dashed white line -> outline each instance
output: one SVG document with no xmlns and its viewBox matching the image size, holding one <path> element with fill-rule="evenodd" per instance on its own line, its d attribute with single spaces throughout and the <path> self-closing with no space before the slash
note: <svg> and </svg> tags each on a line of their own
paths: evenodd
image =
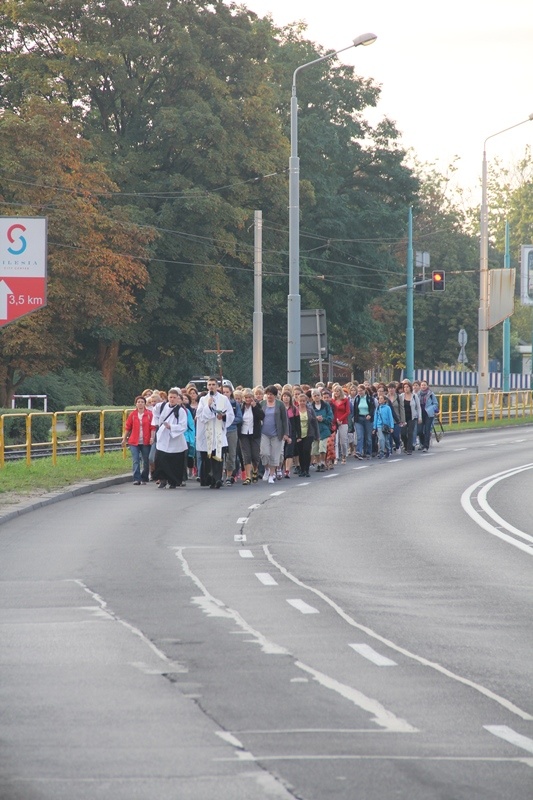
<svg viewBox="0 0 533 800">
<path fill-rule="evenodd" d="M 239 551 L 239 555 L 243 558 L 254 558 L 254 556 L 251 550 L 243 549 Z"/>
<path fill-rule="evenodd" d="M 305 486 L 309 485 L 309 482 L 305 482 L 297 484 L 299 486 Z"/>
<path fill-rule="evenodd" d="M 485 725 L 484 728 L 492 734 L 508 742 L 529 752 L 533 753 L 533 740 L 523 735 L 516 732 L 507 726 L 501 725 Z"/>
<path fill-rule="evenodd" d="M 260 582 L 264 585 L 278 585 L 277 581 L 275 580 L 273 576 L 268 573 L 254 573 Z"/>
<path fill-rule="evenodd" d="M 234 541 L 237 542 L 246 542 L 247 540 L 247 538 L 245 534 L 238 534 L 234 535 Z"/>
<path fill-rule="evenodd" d="M 370 661 L 379 666 L 395 666 L 398 664 L 390 659 L 382 655 L 367 644 L 349 644 L 350 647 L 356 652 Z"/>
<path fill-rule="evenodd" d="M 334 473 L 330 474 L 323 476 L 325 479 L 338 477 L 338 473 Z"/>
<path fill-rule="evenodd" d="M 304 601 L 300 599 L 288 599 L 287 602 L 303 614 L 311 614 L 320 613 L 317 609 L 309 605 Z"/>
<path fill-rule="evenodd" d="M 275 496 L 279 496 L 286 492 L 284 491 L 286 490 L 277 490 L 279 491 L 273 492 L 269 495 L 273 497 Z"/>
<path fill-rule="evenodd" d="M 237 524 L 245 524 L 247 523 L 249 518 L 247 517 L 241 517 L 237 519 Z"/>
<path fill-rule="evenodd" d="M 249 510 L 253 510 L 257 509 L 261 507 L 261 504 L 260 504 L 256 503 L 258 504 L 253 504 L 247 508 L 249 508 Z"/>
</svg>

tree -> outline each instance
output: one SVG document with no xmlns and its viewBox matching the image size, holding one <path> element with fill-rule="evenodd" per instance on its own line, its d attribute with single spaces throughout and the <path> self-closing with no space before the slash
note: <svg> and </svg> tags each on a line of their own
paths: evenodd
<svg viewBox="0 0 533 800">
<path fill-rule="evenodd" d="M 43 309 L 4 328 L 0 333 L 0 403 L 5 406 L 18 383 L 27 375 L 44 373 L 65 365 L 81 345 L 81 337 L 85 335 L 100 340 L 119 341 L 121 334 L 135 320 L 136 292 L 146 285 L 148 276 L 143 260 L 148 256 L 147 246 L 154 234 L 131 223 L 124 208 L 111 215 L 100 199 L 117 188 L 106 175 L 102 165 L 94 162 L 92 147 L 80 135 L 79 126 L 65 121 L 62 106 L 34 100 L 22 106 L 20 114 L 5 112 L 0 118 L 0 160 L 3 166 L 0 176 L 0 198 L 4 216 L 48 216 L 48 305 Z"/>
</svg>

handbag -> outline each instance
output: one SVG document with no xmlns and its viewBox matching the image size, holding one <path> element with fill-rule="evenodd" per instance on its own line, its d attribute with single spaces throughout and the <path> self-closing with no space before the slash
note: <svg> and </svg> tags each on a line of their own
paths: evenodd
<svg viewBox="0 0 533 800">
<path fill-rule="evenodd" d="M 383 434 L 388 435 L 389 435 L 392 433 L 392 429 L 387 425 L 382 425 L 382 430 Z"/>
</svg>

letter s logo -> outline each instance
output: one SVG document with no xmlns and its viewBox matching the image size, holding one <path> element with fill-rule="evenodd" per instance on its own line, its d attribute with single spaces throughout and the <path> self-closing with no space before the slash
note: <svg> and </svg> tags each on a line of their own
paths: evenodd
<svg viewBox="0 0 533 800">
<path fill-rule="evenodd" d="M 26 250 L 27 244 L 25 237 L 19 234 L 20 248 L 18 250 L 8 247 L 8 252 L 14 255 L 20 255 Z M 23 232 L 26 231 L 26 227 L 20 224 L 14 224 L 8 228 L 7 232 L 7 236 L 10 243 L 14 243 L 15 239 L 12 234 L 13 231 L 17 229 Z"/>
</svg>

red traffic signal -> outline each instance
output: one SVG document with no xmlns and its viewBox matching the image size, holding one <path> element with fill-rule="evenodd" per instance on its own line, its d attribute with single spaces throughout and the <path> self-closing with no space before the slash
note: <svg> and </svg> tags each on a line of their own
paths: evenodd
<svg viewBox="0 0 533 800">
<path fill-rule="evenodd" d="M 432 291 L 445 291 L 445 270 L 434 270 L 432 273 Z"/>
</svg>

